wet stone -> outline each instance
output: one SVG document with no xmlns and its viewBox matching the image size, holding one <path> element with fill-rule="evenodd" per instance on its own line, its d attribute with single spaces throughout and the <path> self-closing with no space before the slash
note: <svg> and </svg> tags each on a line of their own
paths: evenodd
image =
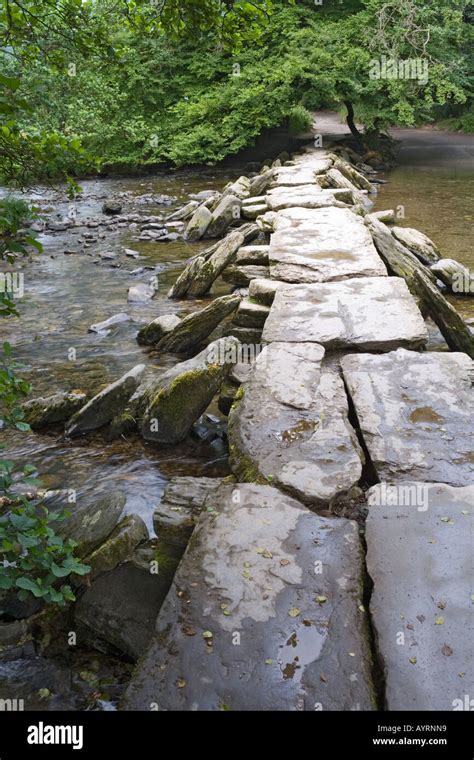
<svg viewBox="0 0 474 760">
<path fill-rule="evenodd" d="M 341 378 L 336 373 L 320 370 L 325 349 L 318 345 L 310 343 L 273 343 L 263 349 L 250 369 L 249 377 L 240 390 L 241 398 L 231 411 L 229 422 L 229 441 L 231 466 L 240 479 L 247 481 L 264 479 L 277 485 L 309 504 L 322 505 L 348 492 L 359 480 L 362 470 L 361 454 L 354 431 L 349 423 L 347 399 Z"/>
<path fill-rule="evenodd" d="M 474 660 L 472 644 L 473 599 L 472 590 L 474 511 L 474 485 L 456 489 L 447 485 L 399 481 L 395 487 L 384 484 L 372 488 L 368 495 L 369 509 L 366 538 L 368 571 L 374 584 L 371 607 L 377 647 L 384 673 L 387 710 L 391 711 L 408 710 L 473 710 L 469 700 L 474 693 Z"/>
<path fill-rule="evenodd" d="M 416 303 L 403 279 L 392 277 L 356 278 L 339 282 L 307 285 L 291 285 L 278 289 L 263 332 L 263 340 L 267 342 L 274 341 L 301 342 L 313 341 L 331 349 L 350 349 L 388 351 L 398 347 L 421 348 L 427 341 L 428 337 L 424 321 Z"/>
<path fill-rule="evenodd" d="M 406 479 L 444 483 L 456 486 L 471 485 L 474 481 L 474 431 L 470 414 L 474 401 L 474 362 L 464 353 L 419 353 L 400 349 L 384 355 L 356 354 L 344 357 L 341 362 L 344 377 L 359 420 L 362 434 L 372 462 L 381 481 L 402 481 Z"/>
<path fill-rule="evenodd" d="M 138 666 L 122 702 L 122 710 L 309 710 L 374 710 L 365 614 L 360 611 L 362 556 L 356 523 L 343 519 L 328 519 L 315 515 L 293 499 L 268 486 L 243 484 L 222 486 L 208 501 L 213 510 L 203 511 L 159 616 L 153 640 Z M 315 573 L 318 561 L 324 570 Z"/>
</svg>

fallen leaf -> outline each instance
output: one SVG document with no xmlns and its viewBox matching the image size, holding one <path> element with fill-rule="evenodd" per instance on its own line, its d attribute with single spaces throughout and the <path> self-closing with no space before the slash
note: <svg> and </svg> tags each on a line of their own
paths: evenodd
<svg viewBox="0 0 474 760">
<path fill-rule="evenodd" d="M 440 609 L 444 610 L 446 606 L 446 602 L 444 600 L 440 600 L 437 604 L 437 607 Z"/>
<path fill-rule="evenodd" d="M 265 558 L 273 558 L 273 554 L 268 550 L 266 549 L 262 552 L 262 556 Z"/>
<path fill-rule="evenodd" d="M 205 631 L 204 631 L 202 635 L 204 639 L 211 639 L 213 638 L 213 634 L 211 631 L 207 630 Z"/>
<path fill-rule="evenodd" d="M 444 618 L 445 617 L 439 616 L 435 621 L 435 625 L 443 625 L 445 621 Z"/>
<path fill-rule="evenodd" d="M 178 678 L 175 684 L 178 689 L 181 689 L 185 687 L 186 686 L 186 682 L 184 679 Z"/>
<path fill-rule="evenodd" d="M 416 664 L 417 663 L 417 659 L 414 655 L 413 657 L 409 658 L 409 662 L 412 664 Z"/>
<path fill-rule="evenodd" d="M 319 603 L 319 604 L 323 604 L 327 601 L 327 597 L 323 595 L 321 595 L 316 597 L 315 601 Z"/>
<path fill-rule="evenodd" d="M 184 626 L 182 627 L 182 631 L 185 635 L 189 636 L 193 636 L 196 635 L 197 632 L 193 627 L 189 626 Z"/>
<path fill-rule="evenodd" d="M 290 564 L 290 561 L 286 559 L 283 559 L 279 561 L 281 566 L 286 566 Z"/>
<path fill-rule="evenodd" d="M 453 650 L 452 649 L 449 645 L 445 644 L 444 644 L 441 650 L 442 654 L 445 656 L 450 656 L 453 654 Z"/>
<path fill-rule="evenodd" d="M 266 661 L 265 659 L 265 664 L 267 665 L 271 665 L 273 664 L 273 660 L 271 659 L 267 659 Z"/>
<path fill-rule="evenodd" d="M 289 610 L 288 615 L 293 618 L 299 616 L 301 611 L 298 608 L 294 607 Z"/>
</svg>

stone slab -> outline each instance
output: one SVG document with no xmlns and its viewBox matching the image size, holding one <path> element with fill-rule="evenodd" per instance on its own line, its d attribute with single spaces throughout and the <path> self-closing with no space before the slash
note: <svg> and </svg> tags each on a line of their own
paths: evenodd
<svg viewBox="0 0 474 760">
<path fill-rule="evenodd" d="M 356 523 L 343 519 L 328 519 L 315 515 L 293 499 L 268 486 L 250 484 L 224 485 L 207 503 L 209 511 L 203 512 L 158 618 L 154 640 L 136 670 L 122 703 L 122 710 L 236 711 L 367 710 L 373 709 L 369 651 L 367 643 L 365 613 L 360 611 L 362 556 Z M 314 572 L 317 563 L 321 561 L 322 573 Z"/>
<path fill-rule="evenodd" d="M 473 710 L 471 699 L 474 692 L 474 653 L 473 644 L 474 622 L 473 584 L 474 572 L 474 486 L 455 488 L 445 485 L 406 482 L 389 491 L 387 486 L 375 486 L 369 494 L 369 512 L 367 522 L 368 571 L 374 583 L 371 610 L 377 645 L 384 672 L 386 688 L 386 707 L 389 711 L 412 710 Z"/>
<path fill-rule="evenodd" d="M 344 207 L 344 203 L 352 203 L 352 197 L 351 192 L 344 189 L 328 190 L 324 190 L 318 185 L 301 185 L 294 187 L 277 187 L 269 190 L 266 196 L 267 205 L 269 209 L 275 211 L 295 207 L 314 209 L 332 206 L 339 206 Z"/>
<path fill-rule="evenodd" d="M 374 245 L 369 231 L 361 219 L 348 208 L 307 209 L 293 208 L 279 212 L 275 231 L 272 235 L 269 248 L 270 272 L 272 277 L 290 282 L 321 282 L 344 279 L 359 276 L 387 276 L 387 270 Z"/>
<path fill-rule="evenodd" d="M 291 342 L 316 342 L 330 349 L 348 349 L 353 348 L 370 351 L 389 351 L 398 347 L 421 347 L 427 342 L 428 336 L 425 324 L 417 305 L 404 280 L 400 278 L 373 277 L 369 278 L 356 278 L 339 282 L 304 285 L 291 285 L 277 290 L 263 333 L 264 342 L 280 341 Z"/>
<path fill-rule="evenodd" d="M 244 395 L 231 411 L 229 419 L 229 441 L 231 466 L 241 480 L 247 481 L 265 478 L 309 504 L 321 505 L 347 493 L 358 481 L 362 472 L 361 454 L 355 433 L 349 422 L 347 400 L 341 378 L 336 373 L 320 370 L 325 350 L 320 345 L 309 343 L 273 343 L 263 349 L 250 370 L 248 379 L 242 387 Z"/>
<path fill-rule="evenodd" d="M 474 362 L 464 353 L 418 353 L 402 349 L 384 355 L 356 354 L 343 358 L 341 364 L 347 387 L 355 406 L 364 440 L 380 481 L 397 481 L 407 479 L 445 483 L 455 486 L 465 486 L 474 484 L 474 429 L 471 412 L 474 407 Z"/>
</svg>

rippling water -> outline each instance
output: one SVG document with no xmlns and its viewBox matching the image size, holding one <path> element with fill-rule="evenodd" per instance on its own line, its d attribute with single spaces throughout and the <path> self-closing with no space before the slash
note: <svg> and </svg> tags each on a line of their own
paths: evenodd
<svg viewBox="0 0 474 760">
<path fill-rule="evenodd" d="M 105 230 L 105 237 L 92 243 L 83 253 L 65 254 L 65 250 L 80 250 L 79 238 L 84 231 L 99 234 L 104 228 L 79 228 L 41 237 L 44 251 L 22 265 L 26 294 L 19 304 L 20 317 L 0 322 L 0 340 L 8 340 L 14 346 L 14 355 L 24 366 L 22 374 L 32 385 L 32 397 L 79 388 L 93 394 L 140 362 L 159 371 L 177 363 L 177 357 L 161 356 L 136 342 L 138 327 L 162 314 L 174 312 L 183 315 L 203 305 L 207 301 L 179 302 L 168 300 L 165 295 L 188 259 L 208 244 L 138 242 L 139 231 L 130 231 L 127 226 L 114 231 Z M 226 475 L 228 468 L 222 449 L 198 442 L 162 449 L 139 441 L 120 440 L 108 443 L 101 434 L 67 443 L 59 433 L 8 433 L 4 436 L 9 444 L 9 457 L 22 463 L 29 462 L 37 465 L 43 484 L 50 489 L 76 489 L 79 498 L 114 489 L 122 490 L 127 496 L 126 512 L 140 514 L 151 529 L 151 519 L 168 479 L 174 475 Z M 78 220 L 100 216 L 103 199 L 124 191 L 138 195 L 157 193 L 177 196 L 177 202 L 171 207 L 149 205 L 131 209 L 145 214 L 168 213 L 187 200 L 188 194 L 210 188 L 221 189 L 226 182 L 242 172 L 235 171 L 230 175 L 224 173 L 164 175 L 146 179 L 110 179 L 82 182 L 83 198 L 76 203 Z M 159 279 L 159 292 L 148 304 L 127 304 L 127 290 L 130 285 L 147 281 L 155 272 L 130 273 L 142 266 L 156 266 Z M 65 215 L 69 205 L 64 195 L 39 188 L 32 198 L 54 209 L 54 214 Z M 133 320 L 114 327 L 109 336 L 87 332 L 90 325 L 104 320 L 119 312 L 127 312 Z M 107 260 L 96 263 L 99 252 L 117 252 L 121 268 L 114 268 Z M 125 247 L 139 251 L 141 259 L 129 259 L 122 254 Z M 77 357 L 71 360 L 71 348 Z"/>
</svg>

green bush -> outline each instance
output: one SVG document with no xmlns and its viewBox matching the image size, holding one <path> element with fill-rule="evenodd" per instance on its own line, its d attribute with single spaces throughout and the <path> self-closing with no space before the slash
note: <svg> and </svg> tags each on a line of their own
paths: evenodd
<svg viewBox="0 0 474 760">
<path fill-rule="evenodd" d="M 288 115 L 288 127 L 290 134 L 295 135 L 308 131 L 312 125 L 313 119 L 310 112 L 302 105 L 295 105 L 290 111 Z"/>
</svg>

